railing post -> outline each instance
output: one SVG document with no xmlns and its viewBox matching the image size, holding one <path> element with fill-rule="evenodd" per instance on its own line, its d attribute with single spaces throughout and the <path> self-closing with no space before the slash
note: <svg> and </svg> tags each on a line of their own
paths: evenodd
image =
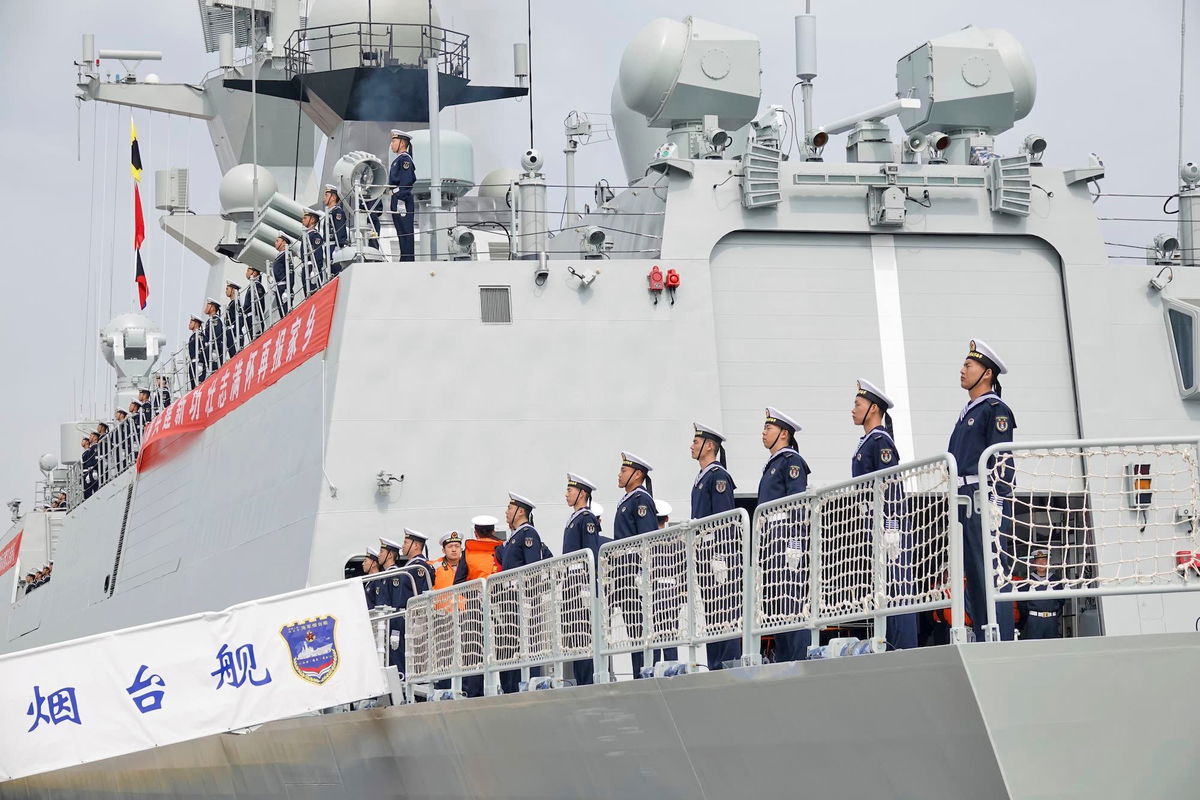
<svg viewBox="0 0 1200 800">
<path fill-rule="evenodd" d="M 517 652 L 517 657 L 521 662 L 529 659 L 529 644 L 531 633 L 530 628 L 529 609 L 527 601 L 528 595 L 528 571 L 520 574 L 517 584 L 517 606 L 519 629 Z M 520 667 L 522 681 L 528 685 L 531 671 L 529 666 Z"/>
<path fill-rule="evenodd" d="M 493 624 L 492 624 L 490 595 L 491 579 L 480 579 L 484 581 L 481 590 L 481 608 L 483 623 L 484 655 L 483 664 L 484 696 L 493 696 L 498 694 L 498 675 L 495 669 Z"/>
<path fill-rule="evenodd" d="M 875 614 L 873 640 L 873 650 L 880 652 L 886 649 L 887 624 L 888 586 L 887 576 L 889 559 L 889 553 L 885 539 L 886 527 L 884 516 L 885 505 L 884 500 L 885 487 L 883 478 L 875 478 L 872 482 L 872 528 L 875 593 Z"/>
<path fill-rule="evenodd" d="M 591 613 L 592 637 L 593 682 L 611 682 L 612 678 L 608 665 L 608 659 L 601 655 L 603 637 L 605 628 L 602 624 L 603 612 L 599 575 L 598 554 L 593 554 L 588 560 L 587 568 L 589 589 L 592 593 Z M 603 673 L 604 681 L 598 680 Z"/>
<path fill-rule="evenodd" d="M 756 554 L 762 549 L 759 537 L 759 520 L 763 518 L 756 512 L 753 518 L 749 517 L 742 508 L 742 519 L 750 528 L 742 538 L 743 555 L 742 642 L 742 665 L 753 665 L 761 663 L 761 637 L 754 632 L 758 629 L 758 611 L 760 606 L 755 595 L 757 583 L 756 575 L 758 561 Z"/>
<path fill-rule="evenodd" d="M 459 604 L 456 592 L 452 591 L 448 593 L 451 603 L 450 607 L 451 633 L 454 644 L 453 654 L 450 669 L 452 675 L 450 689 L 453 697 L 457 698 L 459 691 L 460 674 L 463 668 L 462 638 L 463 634 Z"/>
<path fill-rule="evenodd" d="M 810 608 L 809 627 L 811 631 L 810 640 L 810 647 L 819 646 L 819 628 L 817 622 L 820 618 L 821 606 L 821 568 L 823 537 L 819 498 L 813 498 L 812 503 L 806 505 L 808 509 L 810 563 Z"/>
<path fill-rule="evenodd" d="M 684 529 L 684 543 L 685 549 L 686 611 L 688 615 L 686 635 L 687 664 L 689 669 L 693 666 L 698 664 L 697 641 L 700 636 L 697 623 L 699 615 L 700 601 L 695 553 L 696 532 L 694 524 L 689 522 Z"/>
<path fill-rule="evenodd" d="M 957 466 L 953 456 L 947 455 L 948 463 L 948 482 L 947 505 L 949 513 L 948 543 L 949 547 L 949 576 L 951 607 L 951 622 L 950 641 L 955 644 L 966 642 L 964 599 L 965 590 L 964 577 L 964 566 L 963 527 L 960 511 L 964 514 L 971 514 L 970 496 L 960 496 Z"/>
<path fill-rule="evenodd" d="M 654 666 L 653 649 L 650 642 L 653 637 L 652 625 L 653 617 L 651 571 L 652 571 L 649 542 L 642 542 L 639 548 L 639 557 L 638 576 L 639 592 L 641 597 L 639 626 L 642 633 L 643 668 L 649 663 L 650 668 Z M 641 676 L 634 674 L 635 680 Z"/>
<path fill-rule="evenodd" d="M 984 630 L 985 641 L 1000 641 L 995 595 L 995 567 L 993 556 L 993 538 L 992 534 L 994 509 L 989 488 L 991 472 L 986 463 L 986 455 L 979 460 L 978 475 L 979 481 L 975 495 L 977 508 L 980 517 L 979 534 L 980 553 L 983 561 L 983 585 L 987 624 Z M 995 551 L 995 559 L 999 558 L 999 546 Z"/>
</svg>

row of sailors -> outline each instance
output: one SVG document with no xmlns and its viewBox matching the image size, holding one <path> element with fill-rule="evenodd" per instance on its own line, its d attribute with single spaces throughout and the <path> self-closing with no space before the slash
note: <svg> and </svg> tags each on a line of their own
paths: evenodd
<svg viewBox="0 0 1200 800">
<path fill-rule="evenodd" d="M 269 327 L 268 310 L 272 305 L 281 319 L 300 301 L 315 292 L 340 273 L 343 266 L 332 258 L 332 251 L 348 244 L 347 216 L 335 186 L 327 185 L 324 190 L 325 213 L 309 208 L 303 215 L 304 236 L 300 240 L 300 254 L 298 262 L 292 255 L 292 239 L 282 232 L 276 237 L 275 248 L 278 254 L 267 269 L 251 264 L 245 270 L 246 286 L 227 280 L 225 287 L 225 303 L 211 297 L 207 298 L 203 315 L 191 315 L 188 326 L 191 333 L 188 343 L 188 388 L 194 388 Z M 270 290 L 264 283 L 264 273 L 270 280 Z"/>
<path fill-rule="evenodd" d="M 26 595 L 45 584 L 50 582 L 53 569 L 53 560 L 39 570 L 27 573 L 23 580 L 18 581 L 17 590 L 18 596 Z"/>
<path fill-rule="evenodd" d="M 113 424 L 102 421 L 80 441 L 83 500 L 91 497 L 97 489 L 121 473 L 136 461 L 143 429 L 160 410 L 171 404 L 171 393 L 163 376 L 157 376 L 157 392 L 146 388 L 139 389 L 137 399 L 131 400 L 126 409 L 116 409 Z"/>
<path fill-rule="evenodd" d="M 507 541 L 495 535 L 494 526 L 476 525 L 476 539 L 467 542 L 450 579 L 446 554 L 436 567 L 425 558 L 426 536 L 407 529 L 403 545 L 383 539 L 375 565 L 384 572 L 406 559 L 409 575 L 378 582 L 371 603 L 402 609 L 414 594 L 536 562 L 551 555 L 533 524 L 534 503 L 522 495 L 510 492 L 506 518 L 511 533 Z M 974 495 L 979 483 L 977 468 L 982 451 L 994 444 L 1012 441 L 1016 423 L 1012 410 L 1000 397 L 999 376 L 1008 372 L 1002 358 L 982 340 L 973 339 L 959 371 L 959 385 L 969 396 L 953 427 L 948 446 L 959 467 L 959 494 Z M 758 483 L 757 505 L 806 492 L 811 471 L 795 444 L 801 427 L 794 417 L 774 407 L 767 407 L 761 439 L 769 454 Z M 898 465 L 900 460 L 888 413 L 895 403 L 878 386 L 865 379 L 856 381 L 851 421 L 864 430 L 850 462 L 854 478 Z M 700 466 L 691 491 L 692 520 L 734 510 L 736 482 L 725 466 L 724 436 L 712 427 L 695 423 L 690 455 Z M 653 495 L 650 462 L 628 451 L 622 453 L 616 485 L 625 492 L 613 517 L 613 538 L 617 540 L 657 530 L 659 510 Z M 564 531 L 564 552 L 587 548 L 597 553 L 604 539 L 591 499 L 597 485 L 579 474 L 568 473 L 565 498 L 572 511 Z M 971 514 L 959 507 L 964 540 L 965 603 L 977 639 L 983 639 L 985 565 L 981 539 L 981 520 L 975 504 Z M 911 570 L 912 534 L 903 529 L 902 510 L 885 508 L 885 541 L 899 554 L 888 581 L 903 581 Z M 916 614 L 897 614 L 888 619 L 887 643 L 898 650 L 917 646 L 920 624 Z M 773 658 L 777 661 L 805 659 L 811 640 L 810 630 L 775 634 Z M 742 658 L 740 638 L 707 644 L 707 660 L 711 670 Z M 403 674 L 403 617 L 392 621 L 392 659 Z M 626 621 L 641 619 L 641 594 L 631 590 L 621 602 Z M 700 590 L 708 614 L 740 613 L 716 595 L 705 597 L 704 581 Z M 1002 496 L 988 499 L 1002 506 L 1001 533 L 1010 533 L 1011 499 Z M 1014 639 L 1012 615 L 1001 614 L 997 613 L 1002 640 Z M 577 683 L 591 682 L 590 661 L 575 663 Z M 774 570 L 800 569 L 781 552 Z M 677 652 L 672 648 L 654 652 L 655 660 L 676 660 Z M 795 535 L 800 553 L 807 552 L 802 522 Z M 642 653 L 633 653 L 634 678 L 642 675 Z M 798 606 L 800 598 L 783 596 L 767 600 Z M 455 544 L 452 533 L 443 538 L 443 547 Z M 741 580 L 741 576 L 730 569 L 724 579 Z M 630 634 L 640 639 L 640 629 Z"/>
</svg>

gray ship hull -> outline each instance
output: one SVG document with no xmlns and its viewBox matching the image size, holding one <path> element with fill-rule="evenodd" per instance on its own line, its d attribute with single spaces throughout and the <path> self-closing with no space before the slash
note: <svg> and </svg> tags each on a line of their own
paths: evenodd
<svg viewBox="0 0 1200 800">
<path fill-rule="evenodd" d="M 445 703 L 429 703 L 280 721 L 242 735 L 220 735 L 0 785 L 2 798 L 362 798 L 680 798 L 777 797 L 958 799 L 1187 797 L 1200 782 L 1200 760 L 1195 759 L 1197 724 L 1188 706 L 1193 676 L 1200 672 L 1200 638 L 1191 633 L 949 646 L 846 659 L 773 665 L 680 677 Z"/>
</svg>

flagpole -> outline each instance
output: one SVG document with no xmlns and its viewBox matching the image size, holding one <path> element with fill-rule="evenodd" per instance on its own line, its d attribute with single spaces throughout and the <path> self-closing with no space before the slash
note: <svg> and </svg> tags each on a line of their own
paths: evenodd
<svg viewBox="0 0 1200 800">
<path fill-rule="evenodd" d="M 252 62 L 252 150 L 253 172 L 252 190 L 254 198 L 254 219 L 257 220 L 259 216 L 259 188 L 257 154 L 257 82 L 258 70 L 256 24 L 256 13 L 253 0 L 251 0 L 250 5 L 251 14 L 250 43 Z"/>
</svg>

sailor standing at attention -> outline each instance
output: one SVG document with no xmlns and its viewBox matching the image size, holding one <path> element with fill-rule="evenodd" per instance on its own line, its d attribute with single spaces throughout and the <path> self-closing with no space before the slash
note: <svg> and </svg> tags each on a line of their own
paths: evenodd
<svg viewBox="0 0 1200 800">
<path fill-rule="evenodd" d="M 200 316 L 193 314 L 189 316 L 188 329 L 191 333 L 188 342 L 188 372 L 189 388 L 194 389 L 207 377 L 206 356 L 204 349 L 204 335 L 202 330 L 203 320 Z"/>
<path fill-rule="evenodd" d="M 323 236 L 331 249 L 345 247 L 348 243 L 348 225 L 347 215 L 341 204 L 337 187 L 332 184 L 326 184 L 324 190 L 324 205 L 326 209 Z M 341 264 L 331 263 L 330 268 L 330 276 L 336 276 L 341 270 Z"/>
<path fill-rule="evenodd" d="M 901 458 L 893 437 L 893 430 L 889 411 L 895 405 L 883 391 L 869 381 L 859 378 L 852 413 L 852 422 L 864 430 L 852 459 L 852 478 L 897 466 Z M 912 594 L 911 556 L 912 550 L 911 533 L 903 530 L 905 499 L 901 482 L 888 483 L 883 501 L 884 543 L 888 560 L 888 579 L 892 588 L 902 596 Z M 893 649 L 916 648 L 919 620 L 917 614 L 900 614 L 889 617 L 886 628 L 886 640 Z"/>
<path fill-rule="evenodd" d="M 598 564 L 599 549 L 602 542 L 600 522 L 590 508 L 592 494 L 595 489 L 594 483 L 576 473 L 567 473 L 567 484 L 565 492 L 565 499 L 572 513 L 565 527 L 563 539 L 563 553 L 566 554 L 586 549 L 591 551 L 594 563 Z M 578 574 L 568 573 L 567 601 L 570 606 L 579 603 L 586 580 L 580 578 L 586 574 L 582 565 L 575 564 L 570 568 L 578 570 Z M 594 660 L 589 658 L 572 661 L 573 675 L 577 685 L 591 685 L 594 680 Z"/>
<path fill-rule="evenodd" d="M 390 149 L 397 156 L 391 163 L 389 171 L 389 183 L 392 187 L 390 206 L 394 226 L 398 237 L 401 256 L 400 261 L 414 262 L 414 234 L 415 212 L 412 188 L 416 180 L 415 165 L 411 155 L 411 135 L 404 131 L 392 129 Z"/>
<path fill-rule="evenodd" d="M 1012 442 L 1016 422 L 1012 411 L 1002 400 L 998 376 L 1007 373 L 1007 368 L 996 352 L 980 339 L 969 342 L 969 351 L 960 370 L 960 387 L 968 392 L 969 401 L 960 413 L 950 438 L 948 451 L 956 460 L 959 476 L 959 494 L 973 498 L 979 489 L 978 461 L 984 449 L 993 444 Z M 996 554 L 983 549 L 981 517 L 978 502 L 994 502 L 1001 519 L 1001 534 L 1007 533 L 1011 512 L 1011 501 L 1004 494 L 1011 491 L 1013 467 L 1007 459 L 996 486 L 1002 490 L 1000 497 L 976 498 L 969 515 L 961 505 L 958 511 L 964 538 L 963 548 L 966 608 L 971 617 L 977 642 L 984 640 L 982 627 L 987 617 L 984 584 L 990 574 Z M 1006 604 L 996 603 L 996 615 L 1001 639 L 1007 641 L 1014 639 L 1014 623 L 1011 611 Z"/>
<path fill-rule="evenodd" d="M 652 483 L 648 473 L 654 469 L 646 460 L 631 452 L 621 451 L 621 468 L 617 477 L 617 486 L 626 491 L 615 510 L 613 523 L 614 539 L 618 540 L 658 530 L 658 513 L 652 493 Z M 617 565 L 618 578 L 617 603 L 621 608 L 631 638 L 641 639 L 643 635 L 641 593 L 636 581 L 636 573 L 642 567 L 635 561 L 631 561 L 628 566 Z M 644 661 L 643 653 L 638 651 L 631 654 L 634 679 L 641 678 Z M 664 654 L 664 660 L 673 661 L 678 659 L 677 648 L 668 648 Z M 625 557 L 635 559 L 636 555 Z"/>
<path fill-rule="evenodd" d="M 776 585 L 771 592 L 764 586 L 764 600 L 774 613 L 799 614 L 802 594 L 808 585 L 802 567 L 807 542 L 806 521 L 798 512 L 786 512 L 779 521 L 769 520 L 770 552 L 766 557 L 767 573 L 774 573 Z M 807 491 L 807 480 L 811 470 L 795 448 L 795 436 L 801 426 L 791 417 L 772 407 L 767 407 L 761 442 L 771 452 L 761 477 L 757 497 L 758 505 Z M 775 661 L 805 660 L 811 640 L 811 631 L 802 630 L 774 634 Z"/>
<path fill-rule="evenodd" d="M 232 281 L 226 281 L 225 288 L 225 295 L 229 302 L 224 307 L 222 319 L 227 357 L 231 358 L 239 351 L 242 332 L 245 327 L 238 293 L 241 289 L 240 285 Z"/>
<path fill-rule="evenodd" d="M 432 570 L 424 555 L 427 538 L 423 533 L 405 528 L 405 538 L 399 555 L 407 560 L 403 568 L 395 570 L 380 592 L 380 603 L 398 610 L 405 608 L 409 599 L 429 590 L 432 580 Z M 405 618 L 401 616 L 391 620 L 389 641 L 391 652 L 391 664 L 396 667 L 402 678 L 405 674 Z M 395 543 L 381 538 L 382 547 L 395 551 Z"/>
<path fill-rule="evenodd" d="M 700 469 L 691 491 L 691 518 L 695 520 L 733 510 L 735 506 L 734 493 L 736 486 L 725 465 L 724 435 L 712 428 L 695 422 L 690 454 L 698 462 Z M 700 587 L 706 615 L 713 615 L 723 621 L 741 617 L 740 608 L 735 608 L 738 599 L 735 592 L 730 592 L 731 581 L 741 582 L 741 573 L 728 568 L 726 558 L 738 554 L 725 552 L 730 542 L 718 541 L 715 535 L 709 534 L 709 541 L 697 540 L 697 569 L 701 575 Z M 721 669 L 725 662 L 738 660 L 741 656 L 741 641 L 739 637 L 706 644 L 709 670 Z"/>
<path fill-rule="evenodd" d="M 216 371 L 223 363 L 225 359 L 223 326 L 220 318 L 221 305 L 215 298 L 206 298 L 205 309 L 206 318 L 203 335 L 206 348 L 207 367 L 209 374 Z"/>
<path fill-rule="evenodd" d="M 362 563 L 365 576 L 377 575 L 380 571 L 379 556 L 379 549 L 368 546 Z M 377 605 L 382 579 L 364 583 L 364 589 L 367 605 L 369 609 L 373 608 Z"/>
<path fill-rule="evenodd" d="M 501 551 L 500 560 L 502 570 L 508 570 L 534 563 L 548 556 L 539 534 L 532 524 L 532 513 L 535 506 L 529 499 L 510 491 L 508 505 L 506 511 L 506 522 L 512 532 Z"/>
</svg>

